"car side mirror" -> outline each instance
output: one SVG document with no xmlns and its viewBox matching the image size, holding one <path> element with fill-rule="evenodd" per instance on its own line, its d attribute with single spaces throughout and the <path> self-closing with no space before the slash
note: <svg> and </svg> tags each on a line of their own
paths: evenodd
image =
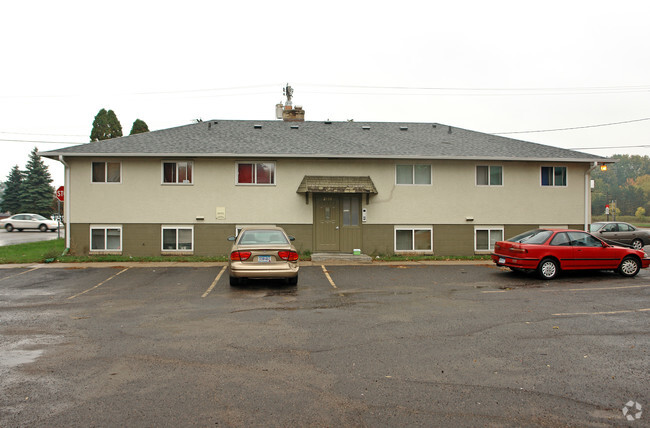
<svg viewBox="0 0 650 428">
<path fill-rule="evenodd" d="M 295 237 L 291 236 L 288 236 L 289 240 L 291 241 L 295 241 Z"/>
<path fill-rule="evenodd" d="M 230 236 L 226 239 L 229 241 L 234 242 L 236 238 L 235 236 Z"/>
</svg>

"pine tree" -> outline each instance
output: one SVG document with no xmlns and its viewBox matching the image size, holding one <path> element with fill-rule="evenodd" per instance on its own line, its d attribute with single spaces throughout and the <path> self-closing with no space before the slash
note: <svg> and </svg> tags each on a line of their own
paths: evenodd
<svg viewBox="0 0 650 428">
<path fill-rule="evenodd" d="M 18 213 L 22 211 L 22 206 L 24 186 L 24 174 L 16 164 L 12 169 L 6 180 L 2 203 L 0 211 L 5 212 L 9 212 L 13 214 Z"/>
<path fill-rule="evenodd" d="M 52 200 L 54 192 L 54 188 L 49 184 L 53 181 L 47 167 L 39 156 L 35 147 L 30 154 L 30 158 L 27 164 L 24 185 L 22 211 L 43 215 L 48 218 L 52 213 Z"/>
<path fill-rule="evenodd" d="M 90 141 L 97 141 L 120 137 L 122 136 L 122 127 L 115 113 L 111 110 L 106 111 L 103 107 L 94 118 L 93 125 L 90 136 Z"/>
<path fill-rule="evenodd" d="M 136 119 L 133 123 L 131 130 L 129 135 L 139 134 L 140 133 L 149 132 L 149 130 L 147 124 L 143 121 L 139 119 Z"/>
</svg>

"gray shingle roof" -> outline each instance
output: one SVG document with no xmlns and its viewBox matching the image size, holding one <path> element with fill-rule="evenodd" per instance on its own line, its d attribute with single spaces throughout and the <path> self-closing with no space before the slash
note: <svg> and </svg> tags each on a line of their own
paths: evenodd
<svg viewBox="0 0 650 428">
<path fill-rule="evenodd" d="M 40 153 L 44 156 L 54 158 L 60 156 L 150 156 L 217 157 L 299 157 L 398 158 L 509 160 L 584 162 L 604 161 L 608 159 L 599 156 L 433 123 L 357 122 L 323 122 L 319 121 L 297 122 L 237 120 L 212 120 L 204 122 L 101 141 Z"/>
</svg>

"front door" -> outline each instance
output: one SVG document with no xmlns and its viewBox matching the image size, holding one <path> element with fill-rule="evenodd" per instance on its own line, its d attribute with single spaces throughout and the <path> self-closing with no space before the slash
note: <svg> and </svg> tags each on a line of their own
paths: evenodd
<svg viewBox="0 0 650 428">
<path fill-rule="evenodd" d="M 340 209 L 340 201 L 338 195 L 334 194 L 314 194 L 315 217 L 315 251 L 340 251 L 340 217 L 339 213 Z"/>
</svg>

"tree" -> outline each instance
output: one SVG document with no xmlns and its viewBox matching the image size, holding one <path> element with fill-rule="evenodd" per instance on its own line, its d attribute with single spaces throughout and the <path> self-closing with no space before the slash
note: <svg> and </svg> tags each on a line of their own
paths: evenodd
<svg viewBox="0 0 650 428">
<path fill-rule="evenodd" d="M 30 154 L 30 157 L 26 167 L 26 173 L 23 190 L 23 198 L 22 211 L 39 214 L 48 217 L 52 214 L 52 209 L 51 205 L 54 192 L 54 188 L 49 184 L 53 181 L 47 167 L 39 156 L 35 147 Z"/>
<path fill-rule="evenodd" d="M 136 119 L 133 123 L 131 130 L 129 135 L 139 134 L 140 133 L 149 132 L 149 130 L 147 124 L 143 121 L 139 119 Z"/>
<path fill-rule="evenodd" d="M 93 127 L 91 131 L 90 138 L 91 141 L 97 141 L 120 137 L 123 135 L 122 131 L 122 127 L 115 113 L 111 110 L 106 111 L 106 110 L 102 108 L 95 117 L 93 123 Z"/>
<path fill-rule="evenodd" d="M 18 213 L 22 211 L 22 206 L 24 182 L 24 173 L 19 169 L 18 165 L 15 165 L 8 176 L 6 182 L 4 183 L 5 187 L 2 204 L 0 211 L 5 212 L 9 212 L 13 214 Z"/>
</svg>

